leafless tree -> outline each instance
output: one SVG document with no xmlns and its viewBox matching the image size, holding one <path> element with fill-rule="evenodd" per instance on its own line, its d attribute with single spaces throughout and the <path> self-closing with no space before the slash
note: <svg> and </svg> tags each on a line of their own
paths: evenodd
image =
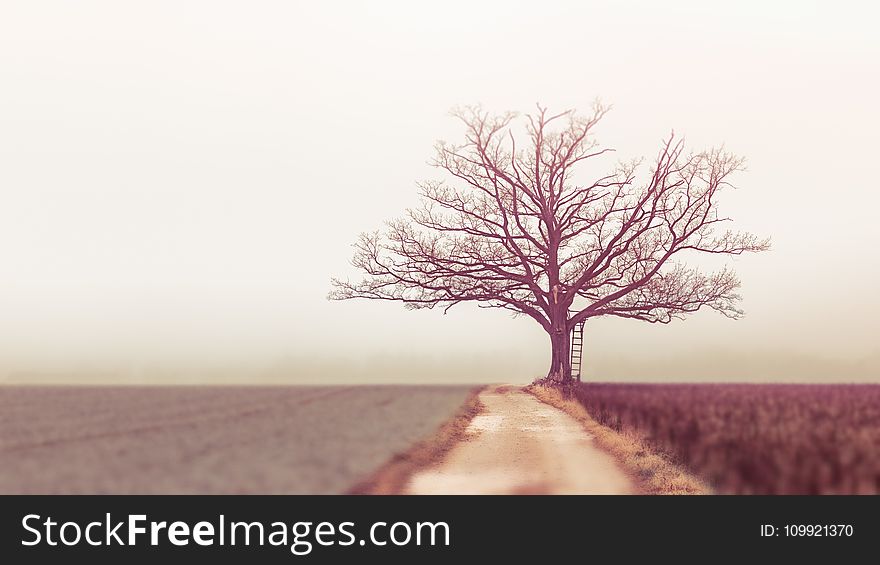
<svg viewBox="0 0 880 565">
<path fill-rule="evenodd" d="M 740 317 L 737 275 L 728 268 L 706 274 L 679 261 L 687 253 L 736 255 L 769 249 L 769 240 L 721 228 L 729 220 L 717 211 L 717 195 L 728 185 L 731 174 L 742 168 L 742 159 L 721 149 L 685 154 L 682 141 L 672 134 L 663 142 L 643 181 L 637 182 L 640 161 L 618 164 L 609 174 L 583 182 L 574 172 L 612 150 L 598 146 L 592 131 L 609 109 L 598 102 L 588 116 L 569 111 L 552 115 L 539 105 L 537 112 L 518 121 L 516 114 L 491 115 L 478 107 L 453 112 L 466 128 L 465 140 L 460 146 L 438 142 L 433 164 L 453 177 L 450 182 L 421 182 L 421 206 L 388 223 L 385 230 L 360 235 L 352 264 L 367 275 L 359 282 L 333 279 L 329 298 L 337 300 L 357 298 L 400 301 L 410 308 L 448 308 L 469 301 L 484 307 L 502 308 L 531 317 L 549 334 L 551 346 L 550 378 L 571 378 L 569 333 L 578 323 L 592 317 L 615 316 L 665 324 L 707 306 L 730 318 Z"/>
</svg>

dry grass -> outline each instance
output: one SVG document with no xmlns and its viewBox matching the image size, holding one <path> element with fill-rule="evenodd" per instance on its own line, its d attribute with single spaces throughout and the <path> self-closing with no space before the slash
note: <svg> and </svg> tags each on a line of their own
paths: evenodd
<svg viewBox="0 0 880 565">
<path fill-rule="evenodd" d="M 673 463 L 661 454 L 653 449 L 637 434 L 629 431 L 617 432 L 598 423 L 578 401 L 567 397 L 557 388 L 538 385 L 532 385 L 525 389 L 541 401 L 561 410 L 578 420 L 593 437 L 598 446 L 615 457 L 623 468 L 634 480 L 642 493 L 662 495 L 673 494 L 711 494 L 712 490 L 706 483 L 691 475 L 681 467 Z"/>
<path fill-rule="evenodd" d="M 482 387 L 473 390 L 465 402 L 448 421 L 442 424 L 432 436 L 415 444 L 407 451 L 394 455 L 390 461 L 368 478 L 356 484 L 348 493 L 353 494 L 373 494 L 378 495 L 401 494 L 412 475 L 421 470 L 440 463 L 448 451 L 458 443 L 467 440 L 466 430 L 472 419 L 484 409 L 478 397 Z"/>
</svg>

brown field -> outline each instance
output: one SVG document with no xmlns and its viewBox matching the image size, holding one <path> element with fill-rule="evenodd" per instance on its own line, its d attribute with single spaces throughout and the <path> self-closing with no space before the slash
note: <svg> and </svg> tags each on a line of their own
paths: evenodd
<svg viewBox="0 0 880 565">
<path fill-rule="evenodd" d="M 880 492 L 880 385 L 622 384 L 583 383 L 572 394 L 598 422 L 615 430 L 638 434 L 651 445 L 711 484 L 720 493 L 755 494 L 831 494 L 846 493 L 875 494 Z"/>
<path fill-rule="evenodd" d="M 390 458 L 431 435 L 472 395 L 471 386 L 250 387 L 9 387 L 0 387 L 0 493 L 344 493 L 371 475 Z"/>
</svg>

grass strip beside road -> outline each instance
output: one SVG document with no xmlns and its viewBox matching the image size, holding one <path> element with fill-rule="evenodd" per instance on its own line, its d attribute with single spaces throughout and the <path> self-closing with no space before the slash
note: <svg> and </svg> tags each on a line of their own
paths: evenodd
<svg viewBox="0 0 880 565">
<path fill-rule="evenodd" d="M 711 487 L 703 481 L 687 472 L 684 468 L 672 462 L 664 455 L 652 447 L 634 432 L 619 433 L 599 423 L 591 417 L 586 408 L 574 399 L 568 398 L 557 388 L 540 385 L 532 385 L 524 389 L 543 402 L 565 412 L 579 421 L 594 439 L 597 446 L 614 456 L 624 471 L 629 474 L 644 494 L 668 495 L 679 494 L 713 494 Z"/>
</svg>

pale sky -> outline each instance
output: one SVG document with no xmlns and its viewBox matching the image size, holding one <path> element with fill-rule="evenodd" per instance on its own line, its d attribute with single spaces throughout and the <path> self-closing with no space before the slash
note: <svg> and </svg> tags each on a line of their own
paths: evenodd
<svg viewBox="0 0 880 565">
<path fill-rule="evenodd" d="M 596 97 L 615 107 L 596 132 L 622 158 L 651 156 L 672 128 L 695 150 L 721 144 L 747 158 L 748 168 L 720 203 L 740 228 L 772 237 L 773 251 L 729 260 L 742 279 L 746 318 L 735 322 L 709 312 L 666 327 L 626 320 L 592 320 L 586 334 L 588 377 L 596 379 L 868 379 L 880 376 L 879 220 L 880 190 L 875 169 L 880 128 L 880 43 L 875 28 L 880 12 L 868 2 L 294 2 L 60 2 L 7 0 L 0 4 L 0 380 L 116 380 L 120 382 L 211 381 L 526 381 L 547 371 L 548 341 L 533 320 L 467 307 L 440 312 L 412 312 L 390 303 L 327 302 L 330 276 L 355 276 L 348 263 L 357 233 L 374 229 L 416 203 L 415 181 L 444 177 L 427 165 L 435 139 L 460 140 L 463 131 L 447 113 L 453 106 L 478 103 L 493 111 L 530 111 L 538 101 L 555 109 L 588 108 Z"/>
</svg>

